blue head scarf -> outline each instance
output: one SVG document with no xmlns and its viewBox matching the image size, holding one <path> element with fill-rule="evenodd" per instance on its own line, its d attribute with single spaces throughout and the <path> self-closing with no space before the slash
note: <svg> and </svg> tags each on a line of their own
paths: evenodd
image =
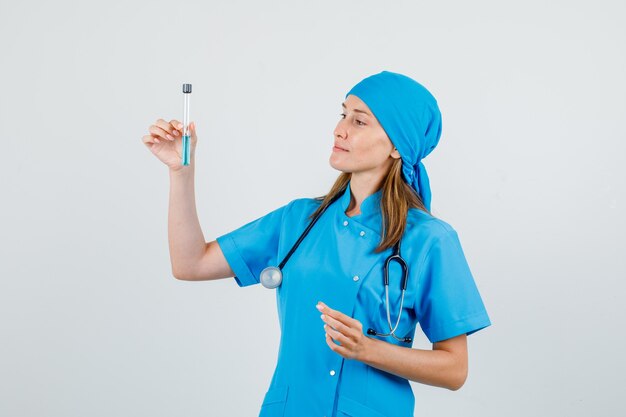
<svg viewBox="0 0 626 417">
<path fill-rule="evenodd" d="M 426 208 L 430 211 L 431 192 L 427 172 L 421 160 L 429 154 L 438 144 L 442 128 L 440 111 L 435 98 L 426 88 L 408 76 L 388 71 L 383 71 L 364 79 L 354 86 L 346 95 L 355 95 L 369 107 L 393 144 L 397 148 L 402 160 L 402 177 L 420 196 Z"/>
</svg>

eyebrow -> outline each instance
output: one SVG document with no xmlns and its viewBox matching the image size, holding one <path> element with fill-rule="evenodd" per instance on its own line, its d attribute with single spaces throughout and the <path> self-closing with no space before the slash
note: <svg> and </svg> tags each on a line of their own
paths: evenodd
<svg viewBox="0 0 626 417">
<path fill-rule="evenodd" d="M 371 114 L 370 113 L 363 110 L 362 110 L 355 108 L 354 111 L 357 112 L 362 113 L 366 115 L 371 116 Z M 342 107 L 347 108 L 345 104 L 343 103 L 341 103 Z"/>
</svg>

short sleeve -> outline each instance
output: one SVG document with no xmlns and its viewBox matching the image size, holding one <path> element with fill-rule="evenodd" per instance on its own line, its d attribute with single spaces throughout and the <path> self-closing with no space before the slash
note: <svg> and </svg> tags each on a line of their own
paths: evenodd
<svg viewBox="0 0 626 417">
<path fill-rule="evenodd" d="M 284 215 L 291 202 L 234 230 L 218 237 L 216 239 L 229 265 L 235 274 L 234 278 L 240 287 L 256 284 L 260 283 L 259 276 L 261 271 L 270 264 L 276 266 L 280 233 Z"/>
<path fill-rule="evenodd" d="M 447 339 L 463 334 L 470 335 L 490 325 L 490 320 L 464 254 L 456 231 L 451 230 L 432 243 L 419 274 L 415 305 L 416 315 L 423 331 L 431 343 Z"/>
</svg>

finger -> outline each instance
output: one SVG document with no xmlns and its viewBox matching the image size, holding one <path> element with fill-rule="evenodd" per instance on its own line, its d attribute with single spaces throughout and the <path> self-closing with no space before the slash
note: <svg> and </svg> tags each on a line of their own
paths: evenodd
<svg viewBox="0 0 626 417">
<path fill-rule="evenodd" d="M 338 331 L 333 329 L 327 324 L 326 325 L 325 323 L 324 328 L 326 332 L 332 339 L 341 343 L 345 343 L 349 340 L 348 339 L 345 335 Z"/>
<path fill-rule="evenodd" d="M 330 316 L 323 314 L 322 313 L 321 317 L 323 321 L 334 329 L 342 333 L 342 334 L 349 335 L 352 331 L 352 329 L 341 322 Z"/>
<path fill-rule="evenodd" d="M 336 351 L 336 350 L 339 346 L 334 342 L 330 336 L 326 333 L 325 335 L 325 339 L 327 344 L 331 349 L 331 350 Z"/>
<path fill-rule="evenodd" d="M 182 123 L 179 121 L 175 119 L 172 119 L 169 123 L 172 127 L 173 134 L 176 136 L 182 135 Z M 179 127 L 180 125 L 180 129 Z"/>
<path fill-rule="evenodd" d="M 348 316 L 341 312 L 330 308 L 320 301 L 318 305 L 318 309 L 323 313 L 332 317 L 338 320 L 346 325 L 350 327 L 356 327 L 354 319 Z"/>
<path fill-rule="evenodd" d="M 142 137 L 142 141 L 147 145 L 153 145 L 156 143 L 160 143 L 156 137 L 151 135 L 146 135 Z"/>
<path fill-rule="evenodd" d="M 175 139 L 174 136 L 174 130 L 173 126 L 169 123 L 162 119 L 158 119 L 156 122 L 156 126 L 161 129 L 164 133 L 163 138 L 171 141 Z"/>
<path fill-rule="evenodd" d="M 159 127 L 166 131 L 170 134 L 172 134 L 174 129 L 174 126 L 166 121 L 162 119 L 158 119 L 155 124 Z"/>
<path fill-rule="evenodd" d="M 150 133 L 158 138 L 160 138 L 163 140 L 173 141 L 174 139 L 167 131 L 155 125 L 151 125 L 149 129 Z"/>
<path fill-rule="evenodd" d="M 326 342 L 330 349 L 335 352 L 344 357 L 346 357 L 348 352 L 347 352 L 346 348 L 335 343 L 332 339 L 328 334 L 325 335 Z"/>
</svg>

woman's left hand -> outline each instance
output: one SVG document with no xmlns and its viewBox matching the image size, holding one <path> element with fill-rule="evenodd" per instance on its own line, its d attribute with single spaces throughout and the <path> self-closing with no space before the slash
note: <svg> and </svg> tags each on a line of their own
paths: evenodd
<svg viewBox="0 0 626 417">
<path fill-rule="evenodd" d="M 326 342 L 331 349 L 343 357 L 349 359 L 361 360 L 363 358 L 371 340 L 363 332 L 361 322 L 338 311 L 330 308 L 320 301 L 316 306 L 322 313 L 321 317 L 325 324 L 324 328 L 326 332 Z M 338 341 L 340 345 L 334 342 Z"/>
</svg>

